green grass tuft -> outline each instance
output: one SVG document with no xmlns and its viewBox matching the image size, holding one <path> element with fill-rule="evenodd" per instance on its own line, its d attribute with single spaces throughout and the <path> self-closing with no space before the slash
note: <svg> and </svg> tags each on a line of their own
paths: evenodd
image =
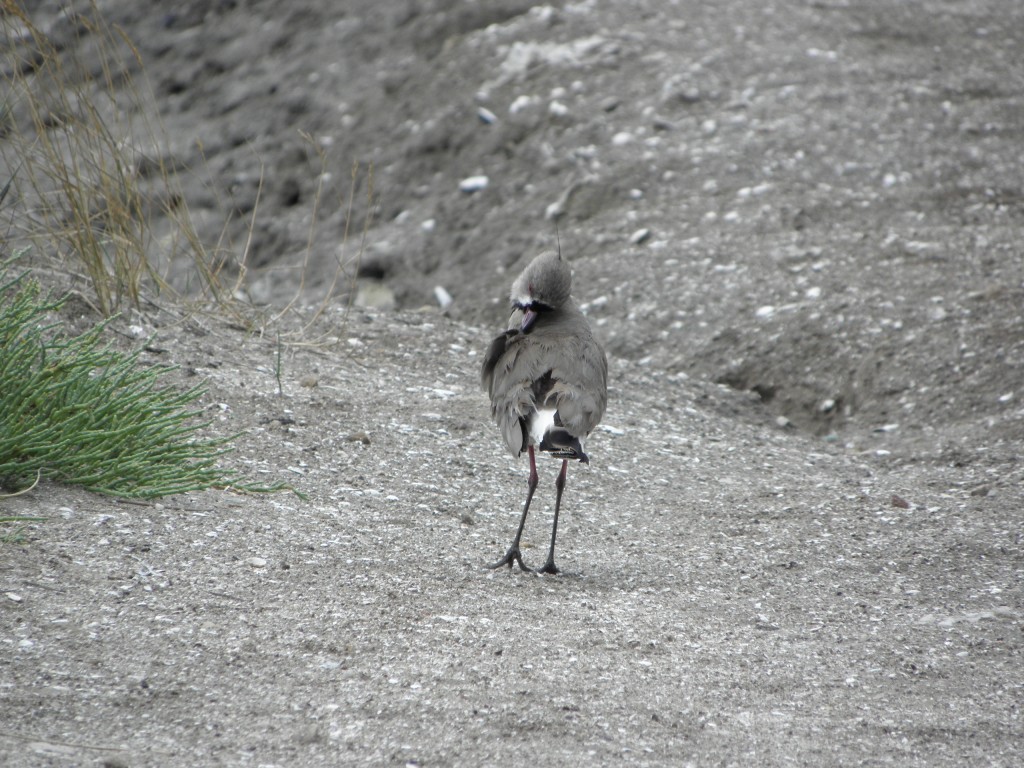
<svg viewBox="0 0 1024 768">
<path fill-rule="evenodd" d="M 257 487 L 241 483 L 235 474 L 216 466 L 232 438 L 204 439 L 197 435 L 208 424 L 197 420 L 202 411 L 194 405 L 203 392 L 202 386 L 182 391 L 158 383 L 170 366 L 140 367 L 138 351 L 125 355 L 102 343 L 103 323 L 79 336 L 67 337 L 49 319 L 64 301 L 42 295 L 39 285 L 24 275 L 8 278 L 8 263 L 0 263 L 0 487 L 11 493 L 28 487 L 39 478 L 77 485 L 96 492 L 120 497 L 151 498 L 200 489 L 233 487 L 247 491 L 275 491 L 287 486 Z"/>
</svg>

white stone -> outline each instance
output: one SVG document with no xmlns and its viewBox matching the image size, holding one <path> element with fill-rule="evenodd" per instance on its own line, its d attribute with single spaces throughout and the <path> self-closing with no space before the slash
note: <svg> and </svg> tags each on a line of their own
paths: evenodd
<svg viewBox="0 0 1024 768">
<path fill-rule="evenodd" d="M 489 178 L 483 174 L 464 178 L 459 184 L 460 191 L 467 193 L 471 193 L 485 189 L 489 184 Z"/>
</svg>

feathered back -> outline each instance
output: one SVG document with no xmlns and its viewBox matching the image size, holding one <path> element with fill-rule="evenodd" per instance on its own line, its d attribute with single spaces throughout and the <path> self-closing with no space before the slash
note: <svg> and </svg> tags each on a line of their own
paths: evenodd
<svg viewBox="0 0 1024 768">
<path fill-rule="evenodd" d="M 490 395 L 492 414 L 510 451 L 517 455 L 525 449 L 531 439 L 529 431 L 530 421 L 538 410 L 554 408 L 554 426 L 581 442 L 601 420 L 607 403 L 607 362 L 604 352 L 594 338 L 589 323 L 570 297 L 571 273 L 565 260 L 553 253 L 544 253 L 533 260 L 513 284 L 512 294 L 513 310 L 507 330 L 493 340 L 482 364 L 482 386 Z M 536 319 L 525 331 L 521 330 L 523 318 L 528 312 L 536 312 Z"/>
</svg>

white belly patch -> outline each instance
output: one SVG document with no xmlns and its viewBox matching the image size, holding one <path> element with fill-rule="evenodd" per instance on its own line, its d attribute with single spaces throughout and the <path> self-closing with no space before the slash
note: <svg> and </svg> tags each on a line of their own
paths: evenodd
<svg viewBox="0 0 1024 768">
<path fill-rule="evenodd" d="M 554 420 L 557 408 L 542 408 L 535 411 L 530 420 L 529 429 L 531 442 L 538 445 L 541 443 L 547 431 L 554 426 Z"/>
</svg>

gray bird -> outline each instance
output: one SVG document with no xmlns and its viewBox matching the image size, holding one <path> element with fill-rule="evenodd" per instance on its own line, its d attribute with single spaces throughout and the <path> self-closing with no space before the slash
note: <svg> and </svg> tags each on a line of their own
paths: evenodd
<svg viewBox="0 0 1024 768">
<path fill-rule="evenodd" d="M 518 457 L 526 449 L 530 462 L 528 492 L 516 535 L 506 554 L 489 568 L 518 563 L 522 570 L 530 571 L 521 558 L 520 543 L 531 501 L 538 483 L 535 449 L 563 460 L 556 482 L 556 496 L 549 554 L 539 573 L 558 574 L 554 554 L 560 505 L 570 459 L 590 463 L 584 448 L 585 439 L 600 421 L 607 403 L 607 360 L 603 350 L 594 338 L 588 321 L 571 298 L 571 269 L 560 253 L 545 252 L 534 258 L 512 285 L 511 298 L 512 311 L 506 331 L 493 340 L 482 365 L 482 385 L 490 396 L 491 412 L 509 449 Z"/>
</svg>

